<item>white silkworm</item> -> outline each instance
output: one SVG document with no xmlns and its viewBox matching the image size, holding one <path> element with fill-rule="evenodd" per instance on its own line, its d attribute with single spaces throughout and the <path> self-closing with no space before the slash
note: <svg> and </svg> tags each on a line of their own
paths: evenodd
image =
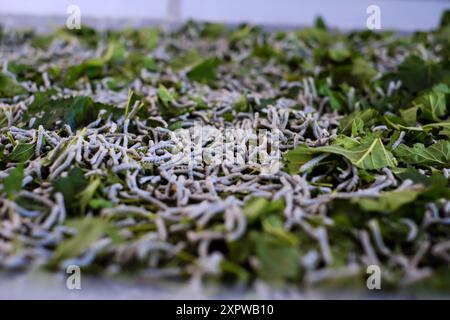
<svg viewBox="0 0 450 320">
<path fill-rule="evenodd" d="M 300 172 L 304 172 L 310 169 L 326 158 L 331 154 L 328 153 L 324 153 L 312 159 L 304 164 L 300 167 Z"/>
<path fill-rule="evenodd" d="M 65 161 L 58 167 L 56 167 L 53 171 L 51 168 L 52 173 L 50 175 L 50 179 L 52 180 L 59 176 L 66 168 L 70 166 L 72 162 L 76 155 L 76 152 L 74 151 L 70 151 L 67 156 Z"/>
<path fill-rule="evenodd" d="M 369 259 L 370 264 L 380 265 L 379 264 L 379 260 L 370 242 L 370 238 L 368 232 L 365 230 L 361 230 L 358 234 L 360 240 L 368 259 Z"/>
<path fill-rule="evenodd" d="M 41 124 L 38 128 L 37 139 L 35 150 L 35 153 L 36 157 L 39 157 L 41 152 L 43 136 L 44 136 L 44 129 L 42 125 Z"/>
<path fill-rule="evenodd" d="M 390 252 L 389 248 L 387 248 L 383 241 L 383 240 L 379 227 L 377 220 L 373 219 L 371 219 L 368 223 L 368 225 L 374 237 L 375 241 L 376 244 L 381 253 L 385 254 L 383 255 L 389 256 Z"/>
<path fill-rule="evenodd" d="M 59 211 L 58 222 L 59 224 L 63 224 L 65 220 L 66 216 L 66 211 L 65 207 L 64 200 L 62 193 L 58 192 L 54 194 L 56 195 L 55 196 L 56 202 L 58 206 Z"/>
<path fill-rule="evenodd" d="M 399 220 L 405 224 L 409 227 L 409 232 L 406 239 L 409 242 L 413 241 L 416 237 L 418 233 L 418 228 L 416 224 L 411 219 L 407 218 L 403 218 Z"/>
<path fill-rule="evenodd" d="M 124 163 L 117 165 L 112 168 L 113 173 L 114 172 L 117 172 L 129 170 L 133 170 L 135 169 L 139 170 L 142 168 L 136 163 Z"/>
<path fill-rule="evenodd" d="M 405 135 L 405 132 L 403 131 L 401 131 L 398 139 L 394 142 L 392 146 L 392 150 L 395 150 L 402 142 Z"/>
</svg>

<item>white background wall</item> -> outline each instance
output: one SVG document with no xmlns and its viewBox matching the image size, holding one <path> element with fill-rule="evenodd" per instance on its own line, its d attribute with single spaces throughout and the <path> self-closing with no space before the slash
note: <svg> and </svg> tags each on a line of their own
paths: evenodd
<svg viewBox="0 0 450 320">
<path fill-rule="evenodd" d="M 180 2 L 179 19 L 183 20 L 189 18 L 234 23 L 246 21 L 254 23 L 283 26 L 288 25 L 299 26 L 311 24 L 318 15 L 322 15 L 330 26 L 348 29 L 355 28 L 365 28 L 367 15 L 366 8 L 373 3 L 381 7 L 382 28 L 404 30 L 430 29 L 438 24 L 441 13 L 446 9 L 450 9 L 450 0 L 316 0 L 310 1 L 294 0 L 124 0 L 0 0 L 0 19 L 10 15 L 65 16 L 67 6 L 71 4 L 78 5 L 81 9 L 82 17 L 142 19 L 167 19 L 168 1 Z"/>
</svg>

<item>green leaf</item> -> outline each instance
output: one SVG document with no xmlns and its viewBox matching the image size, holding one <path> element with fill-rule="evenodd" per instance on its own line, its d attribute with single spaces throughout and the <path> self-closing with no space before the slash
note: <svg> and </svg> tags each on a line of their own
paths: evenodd
<svg viewBox="0 0 450 320">
<path fill-rule="evenodd" d="M 391 114 L 385 114 L 383 117 L 383 121 L 389 126 L 397 130 L 416 131 L 423 131 L 423 128 L 420 127 L 410 126 L 403 125 L 407 123 L 403 120 L 403 119 Z"/>
<path fill-rule="evenodd" d="M 127 69 L 131 71 L 128 76 L 131 78 L 138 76 L 141 70 L 141 69 L 154 70 L 156 69 L 156 64 L 155 60 L 151 57 L 145 55 L 134 51 L 129 54 L 126 66 L 126 70 Z"/>
<path fill-rule="evenodd" d="M 159 87 L 157 93 L 158 96 L 161 101 L 166 105 L 170 104 L 169 103 L 174 101 L 175 99 L 173 96 L 167 89 L 164 85 L 159 85 Z"/>
<path fill-rule="evenodd" d="M 10 171 L 8 175 L 3 181 L 4 190 L 8 196 L 9 199 L 13 199 L 18 192 L 21 191 L 22 187 L 22 183 L 24 172 L 23 164 L 19 164 L 17 167 Z"/>
<path fill-rule="evenodd" d="M 450 190 L 448 187 L 448 179 L 441 173 L 436 171 L 432 172 L 431 176 L 424 175 L 420 171 L 414 168 L 409 167 L 396 174 L 400 179 L 404 181 L 408 179 L 414 182 L 414 183 L 423 185 L 426 188 L 421 195 L 421 199 L 422 198 L 427 201 L 436 201 L 443 198 L 450 199 Z"/>
<path fill-rule="evenodd" d="M 420 57 L 413 55 L 409 57 L 399 66 L 397 76 L 395 77 L 402 81 L 403 86 L 408 90 L 412 92 L 418 92 L 418 91 L 430 89 L 433 85 L 443 81 L 448 81 L 449 76 L 444 67 L 437 63 L 423 61 Z"/>
<path fill-rule="evenodd" d="M 246 96 L 243 94 L 241 94 L 240 98 L 235 102 L 234 107 L 236 111 L 241 112 L 247 112 L 249 111 L 248 108 L 249 107 Z"/>
<path fill-rule="evenodd" d="M 110 42 L 108 48 L 108 49 L 104 56 L 102 57 L 103 63 L 107 63 L 107 62 L 111 61 L 114 63 L 122 63 L 126 60 L 127 50 L 125 46 L 117 42 Z"/>
<path fill-rule="evenodd" d="M 417 112 L 418 112 L 420 108 L 419 106 L 415 106 L 407 109 L 400 110 L 400 114 L 406 125 L 411 126 L 415 126 L 417 122 Z"/>
<path fill-rule="evenodd" d="M 6 75 L 0 72 L 0 98 L 11 98 L 21 94 L 27 93 L 27 91 L 20 85 L 12 79 Z"/>
<path fill-rule="evenodd" d="M 445 93 L 433 91 L 423 95 L 414 100 L 412 103 L 422 111 L 422 117 L 427 120 L 438 122 L 440 117 L 444 116 L 446 113 L 446 102 Z"/>
<path fill-rule="evenodd" d="M 266 198 L 256 197 L 257 198 L 252 198 L 246 202 L 243 211 L 249 222 L 250 223 L 251 223 L 259 218 L 269 203 L 269 202 Z"/>
<path fill-rule="evenodd" d="M 230 36 L 230 44 L 233 44 L 237 42 L 242 41 L 245 39 L 248 39 L 252 31 L 252 27 L 248 25 L 242 25 L 241 27 L 233 31 L 231 35 Z"/>
<path fill-rule="evenodd" d="M 188 51 L 187 51 L 182 54 L 179 56 L 174 58 L 170 63 L 170 65 L 174 71 L 179 71 L 187 67 L 193 66 L 193 65 L 197 64 L 202 61 L 202 57 L 198 50 L 193 49 Z"/>
<path fill-rule="evenodd" d="M 81 254 L 87 250 L 91 244 L 101 238 L 111 227 L 108 221 L 101 218 L 88 217 L 66 221 L 66 226 L 76 229 L 76 235 L 69 239 L 63 240 L 56 249 L 50 263 L 52 265 L 56 265 L 60 262 L 72 257 L 75 257 Z"/>
<path fill-rule="evenodd" d="M 334 144 L 327 146 L 312 148 L 302 145 L 293 150 L 289 151 L 286 155 L 286 159 L 290 162 L 297 161 L 296 165 L 302 165 L 311 159 L 315 153 L 330 153 L 343 156 L 352 162 L 357 167 L 368 170 L 377 170 L 386 167 L 395 167 L 397 164 L 395 159 L 390 152 L 386 150 L 380 138 L 373 135 L 371 135 L 364 138 L 360 143 L 358 142 L 351 146 L 347 144 L 346 146 Z"/>
<path fill-rule="evenodd" d="M 113 207 L 113 203 L 111 201 L 101 198 L 94 198 L 96 199 L 91 199 L 89 202 L 89 206 L 94 209 L 110 208 Z"/>
<path fill-rule="evenodd" d="M 279 57 L 280 55 L 281 54 L 270 45 L 268 44 L 261 44 L 263 45 L 258 45 L 253 48 L 252 55 L 255 57 L 262 58 L 260 59 L 267 60 Z"/>
<path fill-rule="evenodd" d="M 395 159 L 390 152 L 386 150 L 380 138 L 374 137 L 368 137 L 370 138 L 363 139 L 359 146 L 349 149 L 345 149 L 339 146 L 327 146 L 316 148 L 323 152 L 328 152 L 342 155 L 352 162 L 355 165 L 360 168 L 369 170 L 374 169 L 380 169 L 386 167 L 395 167 L 396 163 Z"/>
<path fill-rule="evenodd" d="M 76 167 L 69 171 L 67 177 L 62 177 L 56 180 L 52 183 L 54 192 L 61 192 L 64 198 L 66 207 L 71 208 L 78 206 L 78 204 L 75 200 L 77 194 L 85 188 L 88 183 L 81 169 Z"/>
<path fill-rule="evenodd" d="M 364 122 L 362 119 L 358 118 L 354 120 L 353 120 L 352 124 L 351 135 L 354 137 L 358 136 L 360 133 L 364 133 Z"/>
<path fill-rule="evenodd" d="M 333 110 L 339 110 L 343 109 L 343 105 L 345 104 L 345 98 L 343 94 L 342 93 L 335 90 L 329 89 L 331 88 L 327 85 L 322 85 L 319 89 L 319 94 L 320 94 L 329 98 L 330 100 L 330 105 Z"/>
<path fill-rule="evenodd" d="M 203 37 L 212 39 L 216 39 L 223 35 L 226 31 L 226 27 L 224 24 L 220 23 L 206 23 L 206 24 L 200 34 L 202 38 Z"/>
<path fill-rule="evenodd" d="M 101 182 L 102 181 L 98 178 L 97 178 L 88 185 L 80 194 L 80 214 L 84 213 L 90 201 L 94 195 Z"/>
<path fill-rule="evenodd" d="M 342 119 L 339 124 L 340 133 L 345 134 L 352 132 L 353 126 L 357 124 L 357 128 L 361 129 L 365 127 L 369 127 L 373 125 L 377 120 L 380 114 L 374 109 L 365 109 L 367 110 L 358 111 L 354 112 L 347 116 Z M 361 121 L 363 125 L 361 128 Z"/>
<path fill-rule="evenodd" d="M 401 161 L 408 164 L 428 166 L 429 165 L 446 165 L 450 163 L 450 141 L 441 140 L 436 143 L 427 147 L 421 143 L 416 143 L 412 148 L 402 144 L 396 149 L 394 151 L 395 156 Z"/>
<path fill-rule="evenodd" d="M 392 213 L 394 212 L 404 205 L 412 202 L 416 200 L 421 191 L 417 190 L 405 190 L 401 191 L 396 191 L 380 192 L 380 195 L 376 199 L 363 197 L 361 198 L 354 198 L 350 201 L 353 203 L 357 203 L 362 209 L 367 211 L 382 212 L 387 212 Z"/>
<path fill-rule="evenodd" d="M 177 107 L 172 104 L 175 100 L 175 96 L 165 87 L 161 84 L 158 89 L 157 93 L 159 100 L 157 106 L 161 115 L 167 120 L 168 120 L 175 116 L 188 112 L 194 108 L 186 107 Z"/>
<path fill-rule="evenodd" d="M 246 201 L 243 210 L 244 214 L 248 220 L 249 224 L 250 224 L 270 213 L 282 213 L 284 206 L 284 201 L 281 199 L 270 201 L 268 199 L 260 197 L 253 197 Z"/>
<path fill-rule="evenodd" d="M 158 45 L 160 37 L 160 31 L 159 29 L 154 27 L 150 27 L 145 29 L 139 30 L 139 39 L 142 44 L 149 50 L 154 50 Z"/>
<path fill-rule="evenodd" d="M 450 137 L 450 128 L 448 127 L 444 127 L 439 133 L 439 135 L 444 135 L 448 137 L 449 139 Z"/>
<path fill-rule="evenodd" d="M 31 159 L 34 154 L 34 144 L 28 143 L 24 143 L 20 142 L 20 143 L 16 145 L 12 152 L 10 153 L 6 159 L 7 161 L 16 162 L 24 162 L 30 159 Z"/>
<path fill-rule="evenodd" d="M 215 58 L 209 58 L 204 60 L 193 67 L 187 74 L 188 78 L 193 81 L 197 81 L 203 83 L 209 83 L 214 80 L 215 80 L 216 76 L 216 71 L 217 67 L 220 63 L 220 59 L 213 57 Z"/>
<path fill-rule="evenodd" d="M 318 16 L 316 19 L 314 24 L 315 28 L 323 30 L 327 30 L 328 28 L 324 20 L 321 16 Z"/>
<path fill-rule="evenodd" d="M 33 125 L 35 128 L 41 125 L 46 129 L 52 129 L 55 127 L 55 123 L 60 120 L 63 124 L 67 124 L 74 130 L 82 127 L 97 119 L 99 111 L 103 109 L 110 113 L 117 114 L 121 113 L 120 109 L 115 109 L 109 105 L 93 101 L 90 97 L 81 96 L 66 98 L 52 99 L 53 92 L 39 92 L 35 94 L 35 98 L 32 104 L 29 106 L 28 111 L 24 116 L 24 120 L 27 122 L 33 117 L 37 118 Z"/>
<path fill-rule="evenodd" d="M 81 77 L 86 77 L 90 80 L 103 76 L 103 71 L 105 64 L 104 59 L 100 58 L 91 58 L 79 64 L 71 66 L 68 68 L 64 76 L 63 84 L 69 87 L 73 86 Z"/>
<path fill-rule="evenodd" d="M 287 161 L 289 171 L 291 174 L 294 173 L 298 173 L 302 165 L 306 163 L 311 160 L 314 156 L 314 151 L 312 151 L 312 148 L 308 148 L 308 147 L 304 145 L 301 145 L 296 148 L 292 150 L 290 150 L 285 154 L 283 158 L 286 163 Z"/>
<path fill-rule="evenodd" d="M 333 48 L 329 50 L 329 56 L 333 61 L 340 62 L 345 60 L 351 56 L 351 53 L 349 49 L 345 47 L 341 48 Z"/>
<path fill-rule="evenodd" d="M 440 28 L 443 28 L 450 25 L 450 10 L 445 10 L 442 14 L 440 20 L 440 25 L 439 23 Z"/>
<path fill-rule="evenodd" d="M 446 120 L 438 123 L 432 123 L 424 125 L 423 128 L 425 130 L 434 129 L 432 128 L 437 128 L 445 130 L 450 130 L 450 120 Z"/>
<path fill-rule="evenodd" d="M 91 47 L 95 47 L 98 43 L 100 39 L 99 40 L 99 35 L 96 30 L 86 25 L 81 25 L 80 29 L 76 29 L 60 28 L 57 32 L 60 37 L 69 38 L 70 40 L 75 39 L 80 42 Z"/>
<path fill-rule="evenodd" d="M 368 83 L 376 76 L 378 72 L 374 67 L 371 62 L 368 61 L 360 57 L 354 59 L 352 66 L 351 74 L 357 81 L 357 83 L 361 84 Z M 355 82 L 355 80 L 352 81 Z"/>
<path fill-rule="evenodd" d="M 223 273 L 227 274 L 231 274 L 237 277 L 241 282 L 246 283 L 248 280 L 250 275 L 249 274 L 246 269 L 239 266 L 239 265 L 227 260 L 222 260 L 220 263 L 220 268 Z"/>
<path fill-rule="evenodd" d="M 276 215 L 272 214 L 262 220 L 262 224 L 264 232 L 268 233 L 289 244 L 295 246 L 299 244 L 299 239 L 295 235 L 284 228 L 283 222 L 281 218 L 281 214 Z"/>
<path fill-rule="evenodd" d="M 298 276 L 300 270 L 299 261 L 299 252 L 295 247 L 279 240 L 272 235 L 255 232 L 252 232 L 250 237 L 255 247 L 255 251 L 259 264 L 256 270 L 260 277 L 269 281 L 275 281 L 279 280 L 292 279 Z"/>
</svg>

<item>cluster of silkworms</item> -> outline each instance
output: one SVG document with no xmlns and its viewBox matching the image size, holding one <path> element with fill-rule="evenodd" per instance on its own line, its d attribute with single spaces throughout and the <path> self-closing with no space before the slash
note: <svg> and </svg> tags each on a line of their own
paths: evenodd
<svg viewBox="0 0 450 320">
<path fill-rule="evenodd" d="M 66 226 L 67 212 L 62 192 L 53 192 L 52 182 L 67 175 L 71 168 L 80 167 L 88 180 L 100 179 L 102 185 L 100 193 L 114 205 L 96 212 L 87 207 L 85 216 L 98 215 L 114 222 L 124 242 L 115 245 L 109 236 L 93 242 L 85 253 L 63 261 L 61 267 L 72 264 L 87 267 L 100 255 L 109 257 L 108 272 L 118 272 L 130 262 L 138 260 L 156 277 L 189 275 L 198 278 L 220 275 L 220 262 L 225 258 L 223 252 L 211 249 L 211 243 L 239 241 L 249 230 L 248 221 L 242 209 L 251 197 L 263 197 L 271 201 L 283 199 L 285 206 L 281 213 L 285 229 L 304 233 L 316 243 L 316 247 L 304 253 L 298 265 L 306 270 L 306 281 L 313 283 L 360 273 L 364 265 L 379 264 L 381 258 L 402 269 L 404 282 L 416 281 L 429 276 L 433 269 L 420 266 L 421 258 L 430 253 L 449 263 L 450 241 L 433 244 L 428 240 L 422 241 L 414 254 L 408 255 L 393 250 L 384 243 L 377 218 L 367 221 L 367 229 L 355 230 L 362 251 L 348 253 L 348 265 L 334 269 L 333 240 L 327 229 L 335 223 L 329 216 L 330 203 L 337 199 L 350 199 L 363 196 L 377 198 L 382 190 L 413 190 L 418 187 L 410 180 L 399 182 L 387 167 L 374 177 L 376 181 L 361 188 L 358 169 L 347 160 L 338 177 L 340 183 L 333 187 L 316 184 L 333 170 L 320 175 L 311 175 L 309 169 L 328 158 L 330 154 L 321 154 L 302 166 L 298 174 L 289 174 L 284 168 L 264 174 L 245 162 L 193 162 L 197 154 L 195 148 L 187 148 L 174 130 L 169 129 L 171 123 L 179 123 L 183 129 L 190 130 L 198 123 L 202 125 L 205 142 L 213 140 L 217 134 L 225 136 L 228 129 L 257 131 L 263 129 L 278 133 L 281 155 L 302 143 L 312 147 L 326 145 L 336 136 L 341 115 L 329 108 L 329 98 L 319 96 L 314 78 L 309 77 L 301 81 L 281 81 L 281 87 L 300 89 L 297 99 L 280 97 L 269 77 L 282 77 L 283 69 L 275 63 L 271 62 L 255 67 L 254 73 L 237 78 L 225 69 L 220 69 L 220 86 L 216 88 L 189 82 L 185 75 L 167 70 L 162 77 L 179 81 L 186 86 L 189 94 L 172 103 L 178 108 L 191 107 L 188 96 L 200 97 L 208 105 L 208 110 L 197 110 L 176 116 L 169 121 L 161 116 L 156 106 L 158 73 L 142 70 L 141 75 L 127 88 L 117 91 L 109 90 L 104 81 L 91 83 L 87 80 L 77 89 L 62 88 L 50 81 L 44 65 L 42 69 L 43 86 L 28 81 L 21 84 L 31 93 L 29 97 L 18 96 L 11 102 L 0 104 L 4 125 L 0 130 L 0 142 L 6 155 L 12 152 L 14 145 L 22 142 L 34 145 L 34 156 L 25 163 L 22 190 L 18 195 L 36 204 L 36 209 L 28 209 L 2 193 L 0 200 L 0 268 L 8 270 L 30 269 L 48 263 L 58 243 L 74 235 L 76 231 Z M 99 101 L 124 109 L 130 89 L 141 94 L 149 105 L 149 118 L 138 117 L 139 102 L 130 107 L 130 111 L 116 120 L 101 111 L 98 118 L 82 129 L 74 130 L 64 123 L 54 130 L 48 130 L 41 126 L 31 130 L 34 120 L 24 124 L 22 118 L 33 99 L 33 92 L 54 88 L 58 96 L 87 95 Z M 56 40 L 47 52 L 33 50 L 28 43 L 18 44 L 3 56 L 3 73 L 15 77 L 8 70 L 8 62 L 18 58 L 49 59 L 55 63 L 63 56 L 74 64 L 87 58 L 99 56 L 99 51 L 83 50 L 75 44 L 65 45 Z M 432 223 L 449 223 L 450 205 L 447 201 L 443 214 L 430 202 L 422 226 L 407 217 L 400 221 L 409 230 L 405 241 L 414 242 L 422 230 Z M 243 88 L 250 91 L 247 96 L 254 101 L 257 111 L 237 111 L 233 108 Z M 405 53 L 399 52 L 397 58 L 387 57 L 380 43 L 380 69 L 388 69 L 397 64 Z M 391 82 L 387 88 L 376 88 L 380 96 L 390 95 L 401 88 L 401 82 Z M 154 53 L 161 59 L 171 59 L 163 47 L 175 41 L 167 37 Z M 172 259 L 178 259 L 186 250 L 193 256 L 178 266 L 163 267 Z M 347 99 L 353 110 L 359 108 L 355 90 L 350 90 Z M 244 48 L 232 57 L 236 64 L 248 56 L 249 50 Z M 18 163 L 8 163 L 0 173 L 0 178 L 6 178 Z M 130 230 L 134 227 L 148 227 L 148 231 L 137 239 Z M 219 42 L 214 45 L 217 56 L 222 56 L 227 49 Z M 274 103 L 262 107 L 261 100 L 275 97 Z M 404 136 L 403 132 L 393 146 L 397 148 Z M 231 121 L 223 115 L 231 111 L 234 117 Z M 188 47 L 196 47 L 195 39 L 190 39 Z M 316 226 L 317 216 L 322 219 L 322 225 Z M 292 44 L 282 43 L 287 51 Z M 373 131 L 386 129 L 378 126 Z"/>
</svg>

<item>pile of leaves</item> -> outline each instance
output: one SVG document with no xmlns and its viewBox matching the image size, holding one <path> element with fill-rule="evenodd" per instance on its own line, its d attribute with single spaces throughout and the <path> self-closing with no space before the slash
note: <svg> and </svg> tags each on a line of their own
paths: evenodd
<svg viewBox="0 0 450 320">
<path fill-rule="evenodd" d="M 446 11 L 437 30 L 403 35 L 386 31 L 375 32 L 366 30 L 343 33 L 329 29 L 320 18 L 313 27 L 289 31 L 272 31 L 247 24 L 232 28 L 218 24 L 189 22 L 172 33 L 155 27 L 99 32 L 84 25 L 79 31 L 62 29 L 46 35 L 11 30 L 0 32 L 2 69 L 0 77 L 0 270 L 23 271 L 39 268 L 59 270 L 76 263 L 83 271 L 105 275 L 137 273 L 160 279 L 170 278 L 252 284 L 257 278 L 270 283 L 297 283 L 300 287 L 328 284 L 365 288 L 366 266 L 377 265 L 381 267 L 383 287 L 417 286 L 449 291 L 450 235 L 450 14 Z M 191 129 L 196 121 L 222 132 L 229 128 L 279 130 L 282 167 L 277 173 L 263 174 L 258 167 L 233 163 L 187 165 L 180 160 L 193 157 L 191 151 L 178 149 L 172 135 L 178 128 Z"/>
</svg>

